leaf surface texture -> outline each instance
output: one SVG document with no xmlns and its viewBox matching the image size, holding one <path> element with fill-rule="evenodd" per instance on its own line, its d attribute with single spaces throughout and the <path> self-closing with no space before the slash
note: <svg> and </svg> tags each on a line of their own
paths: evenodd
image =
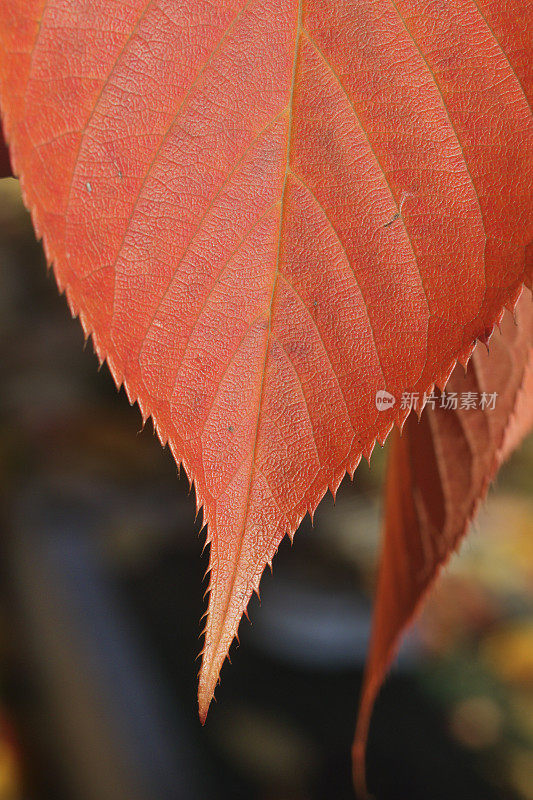
<svg viewBox="0 0 533 800">
<path fill-rule="evenodd" d="M 250 597 L 285 533 L 292 535 L 305 513 L 313 512 L 328 487 L 335 491 L 341 480 L 404 416 L 398 405 L 381 414 L 375 407 L 375 392 L 425 391 L 434 381 L 444 382 L 458 357 L 467 358 L 477 336 L 485 336 L 531 274 L 525 247 L 531 242 L 532 78 L 527 48 L 532 36 L 533 16 L 520 0 L 204 0 L 2 0 L 0 11 L 1 108 L 15 170 L 61 289 L 114 375 L 195 481 L 198 503 L 203 506 L 210 545 L 210 594 L 200 686 L 200 712 L 204 718 L 222 665 Z"/>
</svg>

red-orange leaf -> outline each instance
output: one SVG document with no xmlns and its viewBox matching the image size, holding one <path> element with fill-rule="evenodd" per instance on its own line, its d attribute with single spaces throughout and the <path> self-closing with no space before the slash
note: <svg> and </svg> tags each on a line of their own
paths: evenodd
<svg viewBox="0 0 533 800">
<path fill-rule="evenodd" d="M 388 465 L 383 548 L 380 565 L 372 640 L 363 690 L 354 748 L 354 775 L 360 794 L 364 796 L 364 753 L 370 716 L 374 700 L 395 652 L 401 634 L 412 618 L 443 565 L 457 548 L 490 484 L 502 463 L 533 426 L 533 305 L 530 293 L 525 290 L 515 310 L 517 325 L 510 313 L 504 316 L 500 334 L 495 333 L 490 341 L 490 354 L 480 342 L 476 348 L 465 372 L 459 364 L 454 371 L 443 394 L 426 407 L 419 421 L 414 411 L 407 419 L 402 435 L 394 431 Z"/>
<path fill-rule="evenodd" d="M 526 52 L 533 22 L 522 0 L 433 0 L 185 0 L 2 0 L 0 7 L 0 68 L 2 112 L 14 165 L 59 284 L 115 378 L 138 403 L 195 482 L 210 540 L 210 598 L 200 682 L 200 711 L 204 718 L 224 659 L 250 597 L 279 544 L 360 459 L 405 416 L 398 403 L 380 414 L 375 408 L 376 391 L 422 390 L 447 378 L 457 357 L 465 358 L 532 274 L 523 254 L 532 237 L 531 194 L 533 140 L 531 63 Z"/>
</svg>

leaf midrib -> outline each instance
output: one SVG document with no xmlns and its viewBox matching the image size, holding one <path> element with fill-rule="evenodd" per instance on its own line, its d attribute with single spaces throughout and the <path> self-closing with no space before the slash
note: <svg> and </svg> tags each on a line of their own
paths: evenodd
<svg viewBox="0 0 533 800">
<path fill-rule="evenodd" d="M 237 552 L 230 579 L 223 612 L 219 618 L 219 624 L 214 644 L 214 651 L 218 649 L 221 640 L 224 622 L 229 608 L 238 571 L 250 508 L 251 495 L 253 486 L 253 478 L 256 466 L 257 449 L 265 387 L 265 379 L 269 352 L 272 335 L 272 322 L 276 299 L 283 242 L 282 231 L 285 218 L 287 185 L 291 172 L 291 144 L 293 128 L 293 121 L 294 99 L 301 38 L 303 30 L 302 22 L 303 14 L 303 0 L 298 0 L 298 8 L 291 85 L 288 106 L 288 124 L 285 171 L 280 204 L 280 214 L 276 260 L 272 283 L 271 295 L 268 311 L 268 327 L 265 339 L 265 346 L 258 394 L 259 398 L 254 435 L 254 439 L 247 493 Z M 206 679 L 210 678 L 215 665 L 215 659 L 211 659 L 210 668 Z"/>
</svg>

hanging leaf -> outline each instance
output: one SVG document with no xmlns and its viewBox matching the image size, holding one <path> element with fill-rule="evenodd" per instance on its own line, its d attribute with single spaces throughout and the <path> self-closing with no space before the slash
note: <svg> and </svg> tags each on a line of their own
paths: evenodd
<svg viewBox="0 0 533 800">
<path fill-rule="evenodd" d="M 443 393 L 431 396 L 420 418 L 413 411 L 407 419 L 401 436 L 397 430 L 393 434 L 388 466 L 383 539 L 372 637 L 353 752 L 355 781 L 361 796 L 365 795 L 364 756 L 371 711 L 378 691 L 395 653 L 402 633 L 413 617 L 442 567 L 459 545 L 500 466 L 533 426 L 533 305 L 530 292 L 525 290 L 516 308 L 516 324 L 511 314 L 504 315 L 500 333 L 495 332 L 490 341 L 490 353 L 481 343 L 477 345 L 466 371 L 458 364 Z"/>
</svg>

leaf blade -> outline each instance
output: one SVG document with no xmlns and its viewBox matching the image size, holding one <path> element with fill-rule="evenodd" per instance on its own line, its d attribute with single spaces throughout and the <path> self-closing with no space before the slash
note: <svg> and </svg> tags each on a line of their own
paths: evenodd
<svg viewBox="0 0 533 800">
<path fill-rule="evenodd" d="M 214 7 L 196 0 L 175 4 L 141 0 L 117 7 L 108 0 L 63 3 L 58 0 L 5 0 L 0 11 L 2 110 L 17 173 L 59 284 L 114 377 L 138 403 L 194 482 L 211 540 L 211 593 L 205 661 L 209 687 L 201 690 L 203 714 L 224 652 L 228 649 L 249 598 L 284 534 L 292 534 L 303 516 L 359 462 L 405 416 L 398 407 L 379 414 L 373 402 L 377 391 L 425 390 L 435 381 L 444 382 L 457 358 L 467 358 L 477 336 L 484 336 L 532 273 L 522 251 L 532 237 L 529 198 L 531 115 L 517 73 L 524 80 L 526 10 L 507 20 L 504 2 L 482 3 L 518 66 L 515 72 L 474 4 L 453 0 L 453 24 L 442 6 L 426 18 L 423 2 L 366 3 L 282 0 L 223 0 Z M 295 40 L 301 26 L 302 36 L 296 57 Z"/>
<path fill-rule="evenodd" d="M 414 412 L 409 416 L 401 435 L 395 430 L 389 457 L 382 546 L 371 643 L 361 696 L 359 714 L 353 749 L 354 779 L 360 795 L 366 795 L 364 762 L 366 742 L 373 704 L 393 658 L 402 634 L 416 614 L 443 566 L 460 544 L 476 512 L 499 468 L 533 426 L 532 360 L 533 356 L 533 307 L 530 293 L 525 290 L 516 307 L 516 324 L 509 313 L 502 320 L 501 333 L 495 332 L 490 342 L 490 354 L 478 343 L 466 372 L 458 364 L 446 388 L 447 395 L 473 393 L 477 395 L 497 393 L 496 406 L 461 408 L 460 402 L 456 410 L 442 409 L 438 399 L 435 408 L 425 407 L 419 422 Z"/>
</svg>

